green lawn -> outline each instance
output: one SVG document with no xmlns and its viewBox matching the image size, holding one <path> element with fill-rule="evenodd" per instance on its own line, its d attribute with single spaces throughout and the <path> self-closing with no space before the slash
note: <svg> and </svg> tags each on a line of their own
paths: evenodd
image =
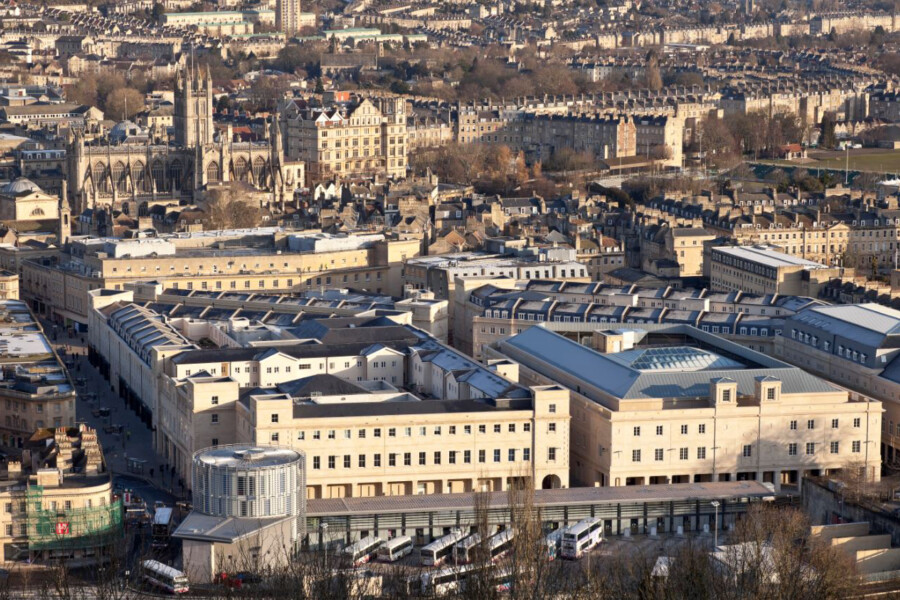
<svg viewBox="0 0 900 600">
<path fill-rule="evenodd" d="M 855 153 L 851 151 L 849 159 L 849 170 L 854 171 L 863 171 L 883 173 L 900 173 L 900 151 L 896 151 L 876 153 Z M 843 170 L 847 164 L 845 156 L 841 155 L 818 160 L 814 159 L 808 162 L 803 161 L 769 160 L 759 162 L 788 167 L 802 168 L 813 170 L 817 168 Z"/>
</svg>

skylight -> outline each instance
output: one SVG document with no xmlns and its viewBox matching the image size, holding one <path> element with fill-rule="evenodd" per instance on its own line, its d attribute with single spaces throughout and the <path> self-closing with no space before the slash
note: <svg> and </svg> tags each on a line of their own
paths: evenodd
<svg viewBox="0 0 900 600">
<path fill-rule="evenodd" d="M 632 350 L 608 355 L 610 359 L 637 370 L 656 372 L 688 372 L 706 370 L 733 369 L 744 369 L 744 364 L 709 351 L 693 347 L 681 346 Z"/>
</svg>

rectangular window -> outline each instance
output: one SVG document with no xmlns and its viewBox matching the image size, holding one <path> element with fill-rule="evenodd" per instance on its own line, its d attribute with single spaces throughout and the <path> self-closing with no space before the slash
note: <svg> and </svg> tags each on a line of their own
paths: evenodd
<svg viewBox="0 0 900 600">
<path fill-rule="evenodd" d="M 861 442 L 859 441 L 852 441 L 851 448 L 853 453 L 859 453 L 861 450 Z"/>
<path fill-rule="evenodd" d="M 742 453 L 743 457 L 751 457 L 752 455 L 752 445 L 743 445 L 743 451 Z"/>
<path fill-rule="evenodd" d="M 373 455 L 373 463 L 374 467 L 381 467 L 381 455 L 382 454 L 378 453 Z"/>
<path fill-rule="evenodd" d="M 682 435 L 686 435 L 688 432 L 688 425 L 684 424 L 680 426 L 680 431 Z"/>
<path fill-rule="evenodd" d="M 859 428 L 861 425 L 861 419 L 857 417 L 853 419 L 853 427 L 855 428 Z"/>
<path fill-rule="evenodd" d="M 499 424 L 495 424 L 493 427 L 493 432 L 498 434 L 501 433 L 501 425 Z"/>
<path fill-rule="evenodd" d="M 485 463 L 486 461 L 486 451 L 482 449 L 478 451 L 478 462 L 481 463 Z"/>
<path fill-rule="evenodd" d="M 433 464 L 436 465 L 440 465 L 441 463 L 441 452 L 439 451 L 435 451 L 433 455 Z"/>
<path fill-rule="evenodd" d="M 771 387 L 767 389 L 767 399 L 770 400 L 775 400 L 775 393 L 776 391 L 774 387 Z"/>
<path fill-rule="evenodd" d="M 219 422 L 219 415 L 214 413 L 212 414 L 211 415 L 211 422 L 215 424 Z"/>
<path fill-rule="evenodd" d="M 796 456 L 798 452 L 798 444 L 796 443 L 789 443 L 788 446 L 788 452 L 789 456 Z"/>
<path fill-rule="evenodd" d="M 555 433 L 556 431 L 556 423 L 549 423 L 548 426 L 548 432 L 551 433 Z"/>
<path fill-rule="evenodd" d="M 640 432 L 641 430 L 640 426 L 635 426 L 633 429 L 633 435 L 636 436 L 640 436 Z"/>
<path fill-rule="evenodd" d="M 419 452 L 418 461 L 418 465 L 422 466 L 426 465 L 426 452 Z"/>
<path fill-rule="evenodd" d="M 465 425 L 464 428 L 464 434 L 468 435 L 472 433 L 472 430 L 470 425 Z"/>
<path fill-rule="evenodd" d="M 485 434 L 486 432 L 486 425 L 479 425 L 478 428 L 478 432 L 481 434 Z"/>
<path fill-rule="evenodd" d="M 636 449 L 632 450 L 632 461 L 635 462 L 640 462 L 641 460 L 641 450 L 639 449 Z"/>
<path fill-rule="evenodd" d="M 811 430 L 815 428 L 815 420 L 813 419 L 811 419 L 807 421 L 807 427 L 810 431 Z"/>
<path fill-rule="evenodd" d="M 726 389 L 722 390 L 722 401 L 725 402 L 731 402 L 731 389 Z"/>
<path fill-rule="evenodd" d="M 551 403 L 548 407 L 548 412 L 552 414 L 556 413 L 556 404 Z"/>
<path fill-rule="evenodd" d="M 501 462 L 501 452 L 498 448 L 493 451 L 493 462 L 497 463 Z"/>
<path fill-rule="evenodd" d="M 464 458 L 463 462 L 466 464 L 470 464 L 471 462 L 471 451 L 469 450 L 465 450 L 463 459 Z"/>
<path fill-rule="evenodd" d="M 798 428 L 798 421 L 796 420 L 791 420 L 790 423 L 790 430 L 797 430 Z"/>
<path fill-rule="evenodd" d="M 660 436 L 664 434 L 663 433 L 664 430 L 662 425 L 658 425 L 657 427 L 656 425 L 656 435 Z"/>
<path fill-rule="evenodd" d="M 833 454 L 839 454 L 839 442 L 837 441 L 833 441 L 831 442 L 830 443 L 830 453 Z"/>
<path fill-rule="evenodd" d="M 528 462 L 530 461 L 530 457 L 531 449 L 529 448 L 523 448 L 523 461 Z"/>
<path fill-rule="evenodd" d="M 548 461 L 552 462 L 556 460 L 556 454 L 557 450 L 555 447 L 552 447 L 548 448 Z"/>
<path fill-rule="evenodd" d="M 279 421 L 279 415 L 277 414 L 272 414 L 271 417 L 271 423 L 278 423 Z"/>
<path fill-rule="evenodd" d="M 706 430 L 706 426 L 705 424 L 702 424 L 698 425 L 698 433 L 701 434 L 705 434 Z"/>
<path fill-rule="evenodd" d="M 328 455 L 328 468 L 331 469 L 335 469 L 336 467 L 336 458 L 334 455 L 330 455 L 329 457 Z"/>
<path fill-rule="evenodd" d="M 687 447 L 683 447 L 679 449 L 679 459 L 682 460 L 688 460 L 689 450 Z"/>
<path fill-rule="evenodd" d="M 334 430 L 329 430 L 328 433 L 328 439 L 336 439 L 336 431 Z"/>
<path fill-rule="evenodd" d="M 410 452 L 406 452 L 405 454 L 404 452 L 404 466 L 411 466 L 411 454 Z"/>
<path fill-rule="evenodd" d="M 523 426 L 523 431 L 526 432 L 526 433 L 531 431 L 531 424 L 529 423 L 524 423 Z"/>
<path fill-rule="evenodd" d="M 807 443 L 806 444 L 806 454 L 809 455 L 814 455 L 815 453 L 815 443 L 811 442 Z"/>
<path fill-rule="evenodd" d="M 697 459 L 706 459 L 706 447 L 698 447 L 697 450 Z"/>
<path fill-rule="evenodd" d="M 389 463 L 388 463 L 390 467 L 395 467 L 396 465 L 396 454 L 394 453 L 390 453 L 389 456 Z"/>
<path fill-rule="evenodd" d="M 508 432 L 511 433 L 515 433 L 516 429 L 516 425 L 511 423 L 511 424 L 508 425 Z"/>
<path fill-rule="evenodd" d="M 320 432 L 319 430 L 315 430 L 313 433 L 313 439 L 315 440 L 319 440 L 320 438 Z"/>
<path fill-rule="evenodd" d="M 664 459 L 664 449 L 655 449 L 654 452 L 654 460 L 657 461 L 663 461 Z"/>
<path fill-rule="evenodd" d="M 389 428 L 388 431 L 388 437 L 396 437 L 396 429 L 394 428 Z"/>
<path fill-rule="evenodd" d="M 347 469 L 351 468 L 351 455 L 344 455 L 343 460 L 343 466 L 346 470 Z"/>
<path fill-rule="evenodd" d="M 450 427 L 449 425 L 449 434 L 451 435 L 455 435 L 456 433 L 456 427 L 455 425 L 451 425 Z"/>
<path fill-rule="evenodd" d="M 358 457 L 358 464 L 359 468 L 365 468 L 366 466 L 366 455 L 362 454 L 361 453 Z"/>
<path fill-rule="evenodd" d="M 449 451 L 448 454 L 448 460 L 449 464 L 456 464 L 456 459 L 457 451 Z"/>
<path fill-rule="evenodd" d="M 509 449 L 508 452 L 508 460 L 509 462 L 513 462 L 515 461 L 515 457 L 516 451 L 515 449 Z"/>
</svg>

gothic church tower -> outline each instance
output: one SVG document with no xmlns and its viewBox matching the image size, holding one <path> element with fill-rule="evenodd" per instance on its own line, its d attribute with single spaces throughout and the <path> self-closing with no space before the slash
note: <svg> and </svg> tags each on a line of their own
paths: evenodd
<svg viewBox="0 0 900 600">
<path fill-rule="evenodd" d="M 208 67 L 202 75 L 197 69 L 186 69 L 182 70 L 176 82 L 174 116 L 175 140 L 176 145 L 187 148 L 209 145 L 213 142 L 213 115 L 212 84 Z"/>
</svg>

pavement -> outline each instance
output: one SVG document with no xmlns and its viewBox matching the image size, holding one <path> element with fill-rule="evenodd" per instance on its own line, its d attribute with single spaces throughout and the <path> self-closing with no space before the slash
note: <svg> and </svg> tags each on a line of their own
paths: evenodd
<svg viewBox="0 0 900 600">
<path fill-rule="evenodd" d="M 111 386 L 87 360 L 86 335 L 69 336 L 63 329 L 44 322 L 44 330 L 62 359 L 75 363 L 70 372 L 73 380 L 85 379 L 85 384 L 77 386 L 76 421 L 85 423 L 96 430 L 103 450 L 107 466 L 113 475 L 114 483 L 118 487 L 132 490 L 146 501 L 150 508 L 157 499 L 170 506 L 182 496 L 182 490 L 169 473 L 164 473 L 162 468 L 163 460 L 158 457 L 153 449 L 152 432 L 113 390 Z M 129 470 L 127 462 L 128 457 L 146 461 L 142 473 Z M 95 416 L 92 411 L 104 407 L 110 410 L 109 417 Z M 106 432 L 103 427 L 121 425 L 121 432 Z M 89 399 L 86 394 L 96 393 L 96 400 Z"/>
</svg>

